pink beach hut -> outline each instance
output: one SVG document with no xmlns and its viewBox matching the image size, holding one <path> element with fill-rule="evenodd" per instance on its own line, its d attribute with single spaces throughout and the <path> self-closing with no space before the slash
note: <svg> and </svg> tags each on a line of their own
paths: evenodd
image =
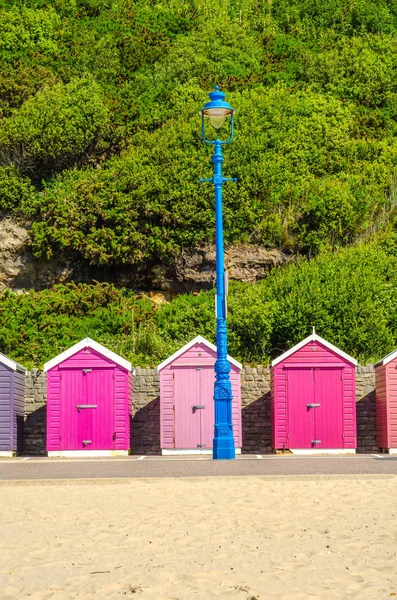
<svg viewBox="0 0 397 600">
<path fill-rule="evenodd" d="M 397 349 L 375 364 L 376 396 L 377 439 L 377 444 L 379 448 L 393 454 L 397 454 Z"/>
<path fill-rule="evenodd" d="M 355 374 L 356 360 L 319 336 L 313 331 L 311 335 L 299 343 L 272 362 L 271 379 L 272 446 L 276 450 L 289 450 L 295 453 L 356 453 L 356 405 Z"/>
<path fill-rule="evenodd" d="M 208 454 L 212 452 L 214 428 L 214 366 L 216 359 L 216 346 L 199 335 L 156 367 L 160 377 L 160 433 L 162 454 Z M 228 356 L 231 368 L 230 375 L 233 396 L 232 409 L 232 414 L 236 453 L 241 453 L 242 441 L 241 406 L 241 393 L 240 374 L 242 366 L 238 361 Z"/>
<path fill-rule="evenodd" d="M 130 447 L 130 418 L 132 410 L 132 379 L 131 364 L 105 347 L 89 338 L 85 338 L 44 365 L 44 370 L 47 374 L 47 426 L 46 447 L 49 456 L 94 456 L 127 455 Z"/>
</svg>

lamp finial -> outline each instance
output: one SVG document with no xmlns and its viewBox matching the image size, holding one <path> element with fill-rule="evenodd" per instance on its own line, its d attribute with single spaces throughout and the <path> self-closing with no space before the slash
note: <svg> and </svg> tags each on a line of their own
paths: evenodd
<svg viewBox="0 0 397 600">
<path fill-rule="evenodd" d="M 315 334 L 315 326 L 313 326 L 313 332 L 312 332 L 314 336 Z"/>
</svg>

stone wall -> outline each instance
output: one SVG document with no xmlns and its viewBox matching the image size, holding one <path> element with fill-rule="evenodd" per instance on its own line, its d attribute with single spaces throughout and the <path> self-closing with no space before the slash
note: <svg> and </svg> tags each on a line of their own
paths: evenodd
<svg viewBox="0 0 397 600">
<path fill-rule="evenodd" d="M 135 375 L 133 379 L 133 416 L 131 426 L 131 453 L 136 454 L 160 454 L 160 386 L 159 377 L 153 368 L 135 368 Z"/>
<path fill-rule="evenodd" d="M 46 378 L 45 373 L 34 368 L 32 371 L 26 373 L 25 382 L 25 399 L 24 418 L 23 453 L 30 455 L 42 455 L 46 454 Z"/>
<path fill-rule="evenodd" d="M 375 383 L 375 373 L 373 365 L 370 364 L 365 366 L 358 366 L 357 370 L 356 383 L 357 415 L 357 445 L 359 451 L 378 451 L 377 443 L 376 420 L 376 406 Z"/>
<path fill-rule="evenodd" d="M 262 453 L 271 452 L 270 378 L 270 368 L 259 365 L 255 367 L 245 367 L 242 371 L 241 379 L 242 393 L 242 411 L 243 453 Z M 136 367 L 133 388 L 133 398 L 134 410 L 131 425 L 131 453 L 136 454 L 160 454 L 160 419 L 159 378 L 154 369 Z M 44 373 L 35 369 L 27 373 L 25 388 L 25 421 L 23 450 L 25 454 L 41 455 L 45 453 L 46 386 Z M 357 389 L 357 433 L 358 451 L 377 451 L 376 434 L 375 378 L 373 365 L 358 366 L 356 383 Z"/>
<path fill-rule="evenodd" d="M 242 370 L 241 377 L 242 424 L 243 442 L 242 453 L 258 453 L 271 452 L 271 425 L 270 402 L 270 368 L 259 365 L 256 367 L 246 367 Z"/>
</svg>

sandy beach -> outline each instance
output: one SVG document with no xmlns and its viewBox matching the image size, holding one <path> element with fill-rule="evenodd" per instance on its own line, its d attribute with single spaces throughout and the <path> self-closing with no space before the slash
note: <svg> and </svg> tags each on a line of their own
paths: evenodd
<svg viewBox="0 0 397 600">
<path fill-rule="evenodd" d="M 60 482 L 36 484 L 2 485 L 0 491 L 0 598 L 41 600 L 136 598 L 140 600 L 180 600 L 221 598 L 237 600 L 297 600 L 355 598 L 380 600 L 397 596 L 397 477 L 372 478 L 354 477 L 282 479 L 213 477 L 209 478 L 131 480 L 119 482 Z"/>
</svg>

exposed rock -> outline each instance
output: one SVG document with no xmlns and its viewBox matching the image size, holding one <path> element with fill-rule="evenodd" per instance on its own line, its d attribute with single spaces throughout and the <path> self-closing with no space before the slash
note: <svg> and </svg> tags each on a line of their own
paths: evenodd
<svg viewBox="0 0 397 600">
<path fill-rule="evenodd" d="M 267 250 L 262 247 L 243 244 L 235 246 L 227 246 L 225 250 L 225 266 L 228 272 L 229 279 L 237 280 L 252 283 L 265 277 L 272 268 L 288 261 L 289 257 L 278 249 Z M 175 278 L 186 285 L 190 283 L 194 286 L 211 287 L 215 279 L 215 245 L 210 245 L 199 248 L 195 248 L 184 251 L 178 258 L 175 265 Z"/>
<path fill-rule="evenodd" d="M 36 260 L 31 253 L 28 246 L 29 238 L 28 230 L 18 225 L 10 219 L 5 219 L 0 222 L 0 290 L 9 287 L 15 289 L 43 288 L 56 283 L 65 282 L 71 280 L 73 276 L 73 269 L 71 265 L 68 261 L 60 259 L 49 261 L 42 263 Z"/>
<path fill-rule="evenodd" d="M 29 235 L 27 230 L 19 226 L 10 219 L 0 220 L 0 289 L 7 287 L 14 289 L 39 289 L 50 287 L 56 283 L 64 283 L 68 281 L 82 282 L 105 281 L 121 286 L 156 290 L 173 293 L 212 288 L 215 280 L 215 245 L 207 245 L 197 248 L 185 249 L 170 265 L 158 264 L 147 264 L 136 267 L 105 267 L 91 266 L 84 262 L 61 257 L 50 261 L 42 262 L 35 259 L 29 249 Z M 230 279 L 252 283 L 265 277 L 272 268 L 288 261 L 290 257 L 277 249 L 267 250 L 261 247 L 242 244 L 235 246 L 228 246 L 225 250 L 225 264 Z"/>
</svg>

